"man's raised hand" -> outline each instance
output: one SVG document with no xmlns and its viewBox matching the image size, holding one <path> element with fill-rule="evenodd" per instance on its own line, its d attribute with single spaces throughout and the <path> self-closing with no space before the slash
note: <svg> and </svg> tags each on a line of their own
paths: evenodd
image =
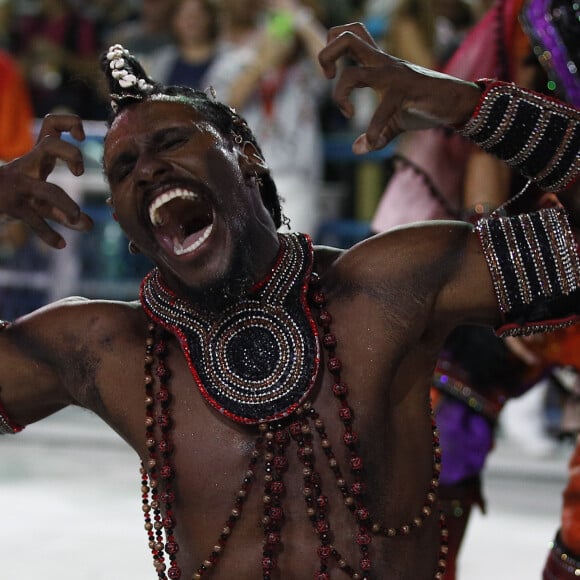
<svg viewBox="0 0 580 580">
<path fill-rule="evenodd" d="M 360 135 L 353 144 L 353 151 L 358 154 L 379 149 L 404 131 L 430 128 L 442 125 L 456 125 L 465 123 L 470 117 L 479 100 L 481 92 L 477 85 L 421 67 L 391 56 L 381 50 L 365 27 L 358 22 L 329 29 L 327 46 L 320 52 L 319 61 L 327 77 L 334 78 L 337 73 L 337 61 L 344 56 L 355 62 L 340 69 L 333 96 L 335 101 L 345 116 L 352 117 L 354 109 L 349 97 L 355 88 L 370 87 L 376 91 L 379 101 L 366 132 Z"/>
<path fill-rule="evenodd" d="M 83 140 L 85 136 L 80 118 L 75 115 L 49 115 L 44 118 L 36 145 L 32 151 L 0 168 L 0 213 L 25 222 L 46 244 L 59 249 L 65 247 L 66 243 L 62 236 L 50 226 L 47 219 L 74 230 L 85 231 L 92 227 L 92 221 L 67 194 L 62 188 L 46 181 L 58 160 L 64 161 L 73 175 L 78 176 L 85 171 L 81 152 L 76 146 L 61 139 L 62 132 L 69 132 L 76 140 Z"/>
</svg>

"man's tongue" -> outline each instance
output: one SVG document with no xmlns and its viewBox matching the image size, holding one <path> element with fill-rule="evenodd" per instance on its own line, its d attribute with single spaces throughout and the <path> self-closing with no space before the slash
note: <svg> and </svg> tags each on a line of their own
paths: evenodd
<svg viewBox="0 0 580 580">
<path fill-rule="evenodd" d="M 187 254 L 196 250 L 207 240 L 212 230 L 211 213 L 207 207 L 201 213 L 199 206 L 192 208 L 193 201 L 177 198 L 170 201 L 157 209 L 157 224 L 154 231 L 159 243 L 169 252 L 179 255 Z"/>
<path fill-rule="evenodd" d="M 209 225 L 187 236 L 180 242 L 176 237 L 173 241 L 173 250 L 176 255 L 181 255 L 195 251 L 198 248 L 205 242 L 211 233 L 213 227 L 210 223 Z"/>
</svg>

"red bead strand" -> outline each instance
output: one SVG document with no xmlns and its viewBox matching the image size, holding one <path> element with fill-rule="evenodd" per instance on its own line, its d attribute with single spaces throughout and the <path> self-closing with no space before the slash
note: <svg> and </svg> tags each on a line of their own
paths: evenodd
<svg viewBox="0 0 580 580">
<path fill-rule="evenodd" d="M 155 324 L 149 324 L 149 335 L 146 342 L 145 369 L 145 387 L 146 395 L 145 399 L 146 415 L 145 423 L 146 435 L 146 444 L 150 455 L 146 465 L 142 465 L 143 510 L 145 515 L 145 526 L 149 540 L 149 547 L 152 553 L 154 564 L 159 580 L 167 580 L 167 568 L 164 550 L 163 533 L 163 526 L 158 491 L 158 466 L 159 460 L 157 452 L 156 427 L 157 422 L 155 418 L 156 402 L 154 391 L 155 380 L 153 370 L 156 354 L 159 360 L 160 355 L 158 347 L 155 341 Z"/>
<path fill-rule="evenodd" d="M 307 515 L 320 542 L 317 551 L 320 562 L 320 567 L 313 577 L 324 580 L 329 577 L 328 566 L 328 560 L 332 553 L 331 543 L 332 539 L 332 533 L 330 523 L 327 516 L 328 510 L 328 498 L 323 494 L 320 475 L 315 469 L 315 460 L 311 428 L 308 420 L 312 409 L 310 403 L 305 403 L 296 413 L 299 419 L 290 426 L 291 434 L 297 443 L 297 455 L 303 466 L 303 493 L 307 508 Z"/>
<path fill-rule="evenodd" d="M 273 570 L 277 567 L 276 554 L 280 549 L 282 538 L 281 533 L 284 520 L 283 498 L 285 493 L 284 475 L 288 467 L 286 456 L 286 448 L 289 441 L 288 434 L 280 424 L 275 426 L 271 425 L 261 424 L 259 428 L 266 441 L 264 459 L 264 493 L 263 497 L 264 511 L 263 521 L 264 543 L 262 559 L 263 580 L 270 580 Z"/>
<path fill-rule="evenodd" d="M 363 477 L 364 463 L 358 452 L 358 435 L 353 429 L 354 412 L 347 402 L 348 387 L 341 379 L 342 361 L 336 356 L 337 338 L 331 331 L 332 316 L 326 309 L 327 300 L 320 287 L 320 280 L 317 274 L 312 273 L 310 283 L 312 302 L 319 308 L 318 322 L 322 330 L 322 343 L 328 354 L 327 368 L 332 373 L 334 381 L 332 388 L 333 393 L 340 403 L 339 417 L 344 427 L 343 441 L 350 454 L 350 468 L 354 481 L 350 488 L 351 495 L 349 495 L 346 482 L 341 473 L 322 425 L 317 429 L 320 437 L 322 446 L 337 479 L 337 483 L 345 499 L 345 503 L 354 514 L 359 526 L 359 532 L 356 539 L 361 551 L 360 567 L 366 575 L 372 567 L 368 549 L 372 539 L 372 534 L 380 534 L 389 537 L 409 535 L 413 529 L 421 527 L 425 519 L 431 515 L 436 499 L 436 491 L 439 485 L 439 477 L 441 469 L 441 452 L 438 433 L 432 411 L 433 475 L 421 513 L 408 524 L 404 524 L 398 527 L 387 527 L 373 522 L 370 512 L 363 501 L 367 490 Z M 445 557 L 447 550 L 442 534 L 438 573 L 445 567 Z M 363 574 L 362 579 L 367 578 Z"/>
</svg>

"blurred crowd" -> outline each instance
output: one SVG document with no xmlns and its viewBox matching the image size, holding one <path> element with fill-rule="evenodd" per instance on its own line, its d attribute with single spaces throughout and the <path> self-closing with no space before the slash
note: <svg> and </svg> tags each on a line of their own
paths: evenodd
<svg viewBox="0 0 580 580">
<path fill-rule="evenodd" d="M 260 90 L 264 106 L 271 114 L 272 100 L 284 87 L 284 79 L 268 74 L 308 56 L 315 64 L 317 51 L 324 40 L 326 29 L 338 24 L 358 20 L 365 22 L 392 53 L 420 64 L 437 67 L 448 58 L 466 31 L 486 8 L 484 0 L 381 0 L 91 0 L 0 0 L 0 47 L 20 70 L 29 89 L 34 114 L 37 118 L 54 111 L 72 111 L 87 119 L 105 119 L 106 107 L 97 61 L 104 50 L 113 43 L 121 43 L 146 63 L 152 76 L 164 82 L 205 88 L 214 77 L 212 68 L 224 69 L 224 60 L 240 61 L 228 66 L 241 67 L 247 75 L 251 64 L 256 80 L 236 89 L 234 94 L 228 94 L 228 87 L 220 87 L 219 99 L 231 101 L 233 106 L 243 108 L 253 90 Z M 253 56 L 239 56 L 243 48 L 245 52 L 255 51 Z M 314 91 L 315 97 L 325 90 L 324 86 Z"/>
<path fill-rule="evenodd" d="M 50 112 L 72 112 L 87 120 L 106 120 L 107 104 L 98 61 L 109 45 L 119 42 L 138 57 L 154 80 L 215 91 L 216 97 L 241 112 L 255 132 L 285 204 L 286 225 L 292 229 L 310 233 L 317 240 L 345 247 L 368 233 L 368 218 L 384 179 L 384 165 L 375 163 L 372 168 L 374 180 L 358 179 L 360 165 L 350 152 L 352 134 L 364 120 L 366 109 L 361 102 L 359 119 L 346 120 L 331 101 L 332 85 L 323 76 L 316 58 L 330 27 L 352 21 L 364 21 L 380 43 L 397 56 L 438 69 L 488 6 L 481 0 L 216 0 L 0 0 L 0 161 L 8 161 L 32 148 L 35 121 Z M 28 263 L 22 256 L 40 255 L 40 263 L 45 263 L 42 249 L 28 247 L 23 225 L 14 224 L 0 232 L 0 262 Z M 339 134 L 339 155 L 330 156 L 324 142 Z M 354 197 L 371 199 L 370 208 L 362 215 L 356 211 Z M 331 220 L 333 225 L 325 230 L 329 239 L 321 239 L 322 226 Z M 344 228 L 344 221 L 360 223 L 356 228 Z M 324 191 L 338 192 L 325 202 Z M 347 218 L 336 228 L 334 218 Z"/>
</svg>

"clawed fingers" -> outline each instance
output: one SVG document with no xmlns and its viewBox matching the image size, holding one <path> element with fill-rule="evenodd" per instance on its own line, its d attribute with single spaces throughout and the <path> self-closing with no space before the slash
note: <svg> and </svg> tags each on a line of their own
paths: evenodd
<svg viewBox="0 0 580 580">
<path fill-rule="evenodd" d="M 333 91 L 333 99 L 344 114 L 349 118 L 353 115 L 354 111 L 352 104 L 349 97 L 354 89 L 368 87 L 382 93 L 384 83 L 377 81 L 376 67 L 358 66 L 348 66 L 343 69 Z"/>
<path fill-rule="evenodd" d="M 360 68 L 351 66 L 343 69 L 333 91 L 333 99 L 345 117 L 350 118 L 354 115 L 354 108 L 350 99 L 350 95 L 354 89 L 360 86 Z"/>
<path fill-rule="evenodd" d="M 360 22 L 355 22 L 347 24 L 333 27 L 328 31 L 327 40 L 327 44 L 333 43 L 333 41 L 345 33 L 350 33 L 355 39 L 359 39 L 371 46 L 377 48 L 375 40 L 369 32 L 365 25 Z"/>
<path fill-rule="evenodd" d="M 26 208 L 21 212 L 20 219 L 28 225 L 35 234 L 50 246 L 60 250 L 65 247 L 66 243 L 63 237 L 51 227 L 48 224 L 42 217 L 31 208 Z"/>
<path fill-rule="evenodd" d="M 381 149 L 396 137 L 401 134 L 404 130 L 400 122 L 399 109 L 394 102 L 383 99 L 375 111 L 369 123 L 366 133 L 366 139 L 369 152 L 370 151 Z"/>
<path fill-rule="evenodd" d="M 70 229 L 81 231 L 88 231 L 94 224 L 89 216 L 81 212 L 79 206 L 57 185 L 40 181 L 26 176 L 21 176 L 17 187 L 12 191 L 10 207 L 5 208 L 10 215 L 24 222 L 44 241 L 51 246 L 58 249 L 65 247 L 65 240 L 46 221 L 51 220 Z"/>
<path fill-rule="evenodd" d="M 352 58 L 358 63 L 364 65 L 370 65 L 377 62 L 377 55 L 383 54 L 378 48 L 374 40 L 363 25 L 359 23 L 331 28 L 328 34 L 328 42 L 326 47 L 322 49 L 319 55 L 319 62 L 327 78 L 333 78 L 336 74 L 336 64 L 339 59 L 344 56 Z"/>
<path fill-rule="evenodd" d="M 51 219 L 68 228 L 78 230 L 83 230 L 90 229 L 92 223 L 89 217 L 82 213 L 77 203 L 69 197 L 63 189 L 56 185 L 51 183 L 34 184 L 34 194 L 29 196 L 29 206 L 38 214 L 44 218 Z"/>
<path fill-rule="evenodd" d="M 81 119 L 77 115 L 69 114 L 49 114 L 44 117 L 39 133 L 39 140 L 47 136 L 60 137 L 63 132 L 69 132 L 77 141 L 81 141 L 85 139 L 85 134 Z"/>
<path fill-rule="evenodd" d="M 89 231 L 93 226 L 93 220 L 86 214 L 79 211 L 76 221 L 72 222 L 68 216 L 60 209 L 54 206 L 43 203 L 35 203 L 35 209 L 40 216 L 55 222 L 69 229 L 77 231 Z"/>
<path fill-rule="evenodd" d="M 345 67 L 342 72 L 333 92 L 333 98 L 339 108 L 348 119 L 354 115 L 354 108 L 350 99 L 350 95 L 355 88 L 371 87 L 379 93 L 380 102 L 373 116 L 365 133 L 359 136 L 353 144 L 353 153 L 360 154 L 383 148 L 387 143 L 401 133 L 401 129 L 395 118 L 398 101 L 394 96 L 390 99 L 384 99 L 385 88 L 372 83 L 376 78 L 376 68 L 370 67 Z"/>
<path fill-rule="evenodd" d="M 82 154 L 78 148 L 71 143 L 65 141 L 54 135 L 46 134 L 44 137 L 40 137 L 30 158 L 32 163 L 36 162 L 38 167 L 38 177 L 44 181 L 54 168 L 58 160 L 64 161 L 73 175 L 78 176 L 84 172 L 84 163 Z"/>
<path fill-rule="evenodd" d="M 354 89 L 368 87 L 377 91 L 381 102 L 367 130 L 353 144 L 353 151 L 358 154 L 382 148 L 402 131 L 393 118 L 395 106 L 400 104 L 397 99 L 385 100 L 385 88 L 393 72 L 400 68 L 399 61 L 381 51 L 366 28 L 360 22 L 331 29 L 328 36 L 328 44 L 321 52 L 319 56 L 320 63 L 327 76 L 332 78 L 336 73 L 336 62 L 343 56 L 355 61 L 356 65 L 343 67 L 333 92 L 333 98 L 340 110 L 347 118 L 351 118 L 355 111 L 350 96 Z"/>
<path fill-rule="evenodd" d="M 84 171 L 84 164 L 81 152 L 73 143 L 61 139 L 62 133 L 69 132 L 74 139 L 81 140 L 85 137 L 81 119 L 75 115 L 49 115 L 44 118 L 36 145 L 32 151 L 0 168 L 0 212 L 23 221 L 44 241 L 52 247 L 61 248 L 65 246 L 65 242 L 61 235 L 49 225 L 48 219 L 71 229 L 85 231 L 92 227 L 92 220 L 80 211 L 79 206 L 57 185 L 46 181 L 58 162 L 64 162 L 73 175 L 81 175 Z"/>
</svg>

